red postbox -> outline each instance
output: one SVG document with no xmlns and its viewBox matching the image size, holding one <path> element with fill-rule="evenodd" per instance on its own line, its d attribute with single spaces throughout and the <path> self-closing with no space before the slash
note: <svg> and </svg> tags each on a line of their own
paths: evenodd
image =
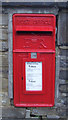
<svg viewBox="0 0 68 120">
<path fill-rule="evenodd" d="M 14 98 L 14 105 L 18 107 L 44 107 L 48 106 L 50 107 L 54 105 L 54 101 L 55 85 L 55 16 L 51 14 L 14 14 L 13 17 L 13 80 Z"/>
</svg>

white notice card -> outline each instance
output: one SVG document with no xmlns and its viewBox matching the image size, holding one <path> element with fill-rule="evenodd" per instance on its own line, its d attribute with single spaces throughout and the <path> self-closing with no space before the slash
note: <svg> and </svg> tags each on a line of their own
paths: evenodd
<svg viewBox="0 0 68 120">
<path fill-rule="evenodd" d="M 42 91 L 42 62 L 26 62 L 26 91 Z"/>
</svg>

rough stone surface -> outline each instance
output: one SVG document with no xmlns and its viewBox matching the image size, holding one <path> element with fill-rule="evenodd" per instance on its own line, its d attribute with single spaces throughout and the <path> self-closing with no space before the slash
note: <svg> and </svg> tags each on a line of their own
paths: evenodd
<svg viewBox="0 0 68 120">
<path fill-rule="evenodd" d="M 2 68 L 7 67 L 8 67 L 8 55 L 6 51 L 6 55 L 4 51 L 2 54 Z"/>
<path fill-rule="evenodd" d="M 0 73 L 2 73 L 2 78 L 4 78 L 8 79 L 8 66 L 6 67 L 7 66 L 1 68 L 3 69 L 0 69 Z"/>
<path fill-rule="evenodd" d="M 17 118 L 13 119 L 15 118 L 10 118 L 10 120 L 40 120 L 40 118 L 36 118 L 38 117 L 34 118 L 26 118 L 18 119 L 20 118 L 16 119 Z M 9 118 L 2 118 L 2 120 L 9 120 Z M 46 119 L 41 119 L 44 120 Z"/>
<path fill-rule="evenodd" d="M 2 50 L 3 52 L 8 51 L 8 42 L 7 41 L 3 41 L 2 44 Z"/>
<path fill-rule="evenodd" d="M 57 115 L 56 110 L 56 109 L 52 107 L 53 108 L 48 108 L 42 107 L 44 108 L 41 107 L 39 108 L 32 108 L 31 113 L 33 115 L 40 115 L 38 116 L 42 115 L 40 116 L 46 115 L 44 116 L 49 115 Z"/>
<path fill-rule="evenodd" d="M 10 100 L 9 100 L 7 92 L 2 92 L 4 91 L 0 92 L 0 102 L 1 106 L 0 107 L 3 106 L 8 106 L 9 108 L 10 104 Z"/>
<path fill-rule="evenodd" d="M 0 25 L 8 25 L 8 14 L 0 14 L 0 20 L 2 17 L 2 24 L 0 21 Z"/>
<path fill-rule="evenodd" d="M 62 84 L 64 85 L 60 84 L 59 89 L 60 91 L 65 93 L 68 92 L 68 84 Z"/>
<path fill-rule="evenodd" d="M 65 70 L 60 70 L 59 78 L 61 79 L 68 80 L 68 69 L 67 71 Z"/>
<path fill-rule="evenodd" d="M 8 51 L 4 52 L 3 51 L 1 55 L 0 53 L 0 57 L 2 58 L 2 64 L 0 60 L 0 66 L 5 67 L 6 66 L 7 68 L 8 64 Z"/>
<path fill-rule="evenodd" d="M 6 78 L 2 78 L 2 92 L 8 92 L 8 79 Z M 7 97 L 8 99 L 8 96 Z"/>
<path fill-rule="evenodd" d="M 2 64 L 0 60 L 0 80 L 1 78 L 1 72 L 2 74 L 2 92 L 0 92 L 0 103 L 1 107 L 3 107 L 3 113 L 2 119 L 5 120 L 9 120 L 7 119 L 14 120 L 18 120 L 16 119 L 24 120 L 29 119 L 36 120 L 34 119 L 42 120 L 46 120 L 48 115 L 48 120 L 50 119 L 54 120 L 56 119 L 60 120 L 64 120 L 60 118 L 67 118 L 68 114 L 68 73 L 67 75 L 68 71 L 68 36 L 67 32 L 68 27 L 67 23 L 68 17 L 68 10 L 64 10 L 57 8 L 59 7 L 53 6 L 55 7 L 51 6 L 53 7 L 45 7 L 47 8 L 40 7 L 42 8 L 38 7 L 34 8 L 30 7 L 21 7 L 19 8 L 15 7 L 11 8 L 7 7 L 3 7 L 2 12 L 3 10 L 2 20 L 2 24 L 0 20 L 0 57 L 2 57 Z M 55 88 L 55 106 L 50 108 L 40 108 L 42 107 L 38 108 L 15 108 L 13 105 L 13 100 L 10 100 L 8 97 L 8 89 L 9 87 L 10 92 L 13 88 L 13 87 L 10 88 L 9 86 L 14 83 L 11 83 L 8 87 L 8 71 L 10 74 L 9 80 L 11 81 L 13 76 L 12 75 L 12 71 L 11 72 L 8 69 L 8 64 L 12 70 L 12 68 L 12 62 L 10 59 L 9 62 L 8 61 L 8 50 L 10 51 L 9 56 L 13 57 L 12 56 L 12 41 L 10 43 L 10 40 L 12 40 L 12 15 L 14 13 L 52 13 L 56 15 L 57 17 L 57 22 L 56 20 L 57 26 L 55 27 L 59 28 L 57 30 L 58 34 L 56 34 L 57 39 L 56 40 L 56 71 Z M 27 118 L 25 119 L 27 111 L 30 111 L 29 116 L 31 118 Z M 10 104 L 10 101 L 12 101 L 12 104 Z M 2 49 L 1 46 L 1 42 L 2 44 Z M 0 17 L 1 19 L 1 15 L 0 13 Z M 1 33 L 2 31 L 2 35 L 1 37 Z M 9 23 L 9 28 L 8 26 Z M 9 47 L 8 45 L 9 42 Z M 2 55 L 1 53 L 2 51 Z M 13 58 L 9 58 L 11 59 Z M 1 68 L 2 66 L 2 70 Z M 67 119 L 63 119 L 65 120 Z"/>
<path fill-rule="evenodd" d="M 0 46 L 3 46 L 1 47 L 0 47 L 0 51 L 4 51 L 3 52 L 8 50 L 8 43 L 9 42 L 5 41 L 0 40 Z"/>
<path fill-rule="evenodd" d="M 58 24 L 58 45 L 68 45 L 68 33 L 67 35 L 68 27 L 68 21 L 67 23 L 68 19 L 68 11 L 63 11 L 63 9 L 60 13 L 59 11 Z"/>
<path fill-rule="evenodd" d="M 65 49 L 60 49 L 60 55 L 63 56 L 67 57 L 68 55 L 68 49 L 63 50 Z"/>
<path fill-rule="evenodd" d="M 7 40 L 8 38 L 7 31 L 8 30 L 3 28 L 1 29 L 0 27 L 0 40 Z M 1 34 L 2 31 L 2 36 Z"/>
<path fill-rule="evenodd" d="M 26 110 L 26 113 L 25 118 L 30 118 L 30 110 Z"/>
<path fill-rule="evenodd" d="M 55 116 L 51 115 L 53 116 L 50 115 L 47 115 L 47 118 L 50 119 L 59 119 L 61 117 L 58 116 L 53 115 Z"/>
<path fill-rule="evenodd" d="M 50 13 L 56 15 L 58 15 L 59 8 L 54 6 L 50 8 L 51 7 L 44 7 L 46 8 L 40 7 L 37 6 L 36 8 L 34 7 L 23 7 L 18 8 L 16 7 L 8 9 L 7 7 L 5 12 L 5 8 L 4 6 L 2 10 L 3 14 L 8 14 L 10 11 L 11 14 L 16 13 Z"/>
<path fill-rule="evenodd" d="M 58 115 L 61 117 L 66 117 L 67 108 L 63 107 L 58 107 L 57 110 Z"/>
<path fill-rule="evenodd" d="M 4 107 L 2 108 L 0 108 L 1 109 L 2 109 L 2 116 L 3 118 L 7 118 L 11 119 L 11 118 L 15 119 L 14 118 L 16 119 L 21 118 L 19 119 L 24 118 L 25 118 L 25 108 L 20 108 L 8 107 Z"/>
<path fill-rule="evenodd" d="M 64 68 L 68 68 L 68 59 L 64 58 L 66 59 L 60 59 L 60 67 Z"/>
</svg>

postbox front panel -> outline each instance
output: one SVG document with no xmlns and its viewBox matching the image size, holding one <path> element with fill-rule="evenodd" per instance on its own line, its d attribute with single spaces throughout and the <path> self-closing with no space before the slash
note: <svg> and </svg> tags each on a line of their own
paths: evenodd
<svg viewBox="0 0 68 120">
<path fill-rule="evenodd" d="M 13 17 L 13 80 L 14 98 L 14 105 L 20 107 L 44 107 L 48 106 L 50 107 L 54 105 L 54 100 L 55 82 L 55 16 L 50 14 L 14 14 Z"/>
</svg>

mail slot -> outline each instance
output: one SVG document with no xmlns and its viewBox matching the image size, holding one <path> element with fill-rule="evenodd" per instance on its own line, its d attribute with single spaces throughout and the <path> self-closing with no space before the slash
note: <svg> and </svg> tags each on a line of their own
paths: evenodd
<svg viewBox="0 0 68 120">
<path fill-rule="evenodd" d="M 18 107 L 50 107 L 54 106 L 54 102 L 55 84 L 55 16 L 51 14 L 14 14 L 13 17 L 13 81 L 14 101 L 14 105 Z"/>
</svg>

